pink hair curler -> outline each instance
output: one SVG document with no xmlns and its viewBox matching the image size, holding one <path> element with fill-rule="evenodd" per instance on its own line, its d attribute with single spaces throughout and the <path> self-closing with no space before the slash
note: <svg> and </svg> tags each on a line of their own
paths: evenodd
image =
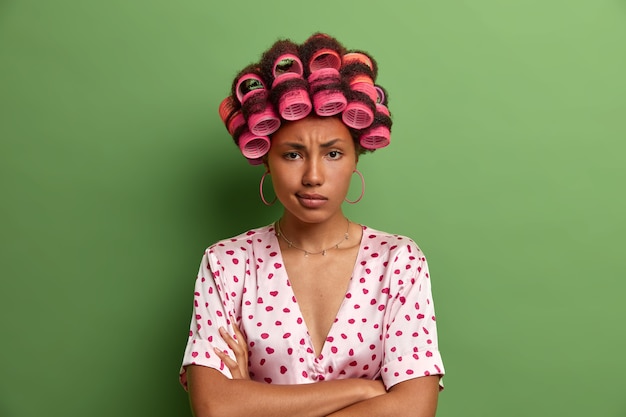
<svg viewBox="0 0 626 417">
<path fill-rule="evenodd" d="M 376 111 L 377 113 L 381 113 L 388 117 L 390 116 L 390 112 L 385 104 L 386 102 L 386 98 L 384 90 L 380 87 L 378 86 L 374 86 L 375 89 L 377 93 L 376 107 Z"/>
<path fill-rule="evenodd" d="M 383 88 L 377 85 L 373 86 L 375 87 L 377 94 L 376 104 L 377 103 L 383 104 L 386 104 L 386 96 L 384 91 Z"/>
<path fill-rule="evenodd" d="M 231 136 L 235 136 L 236 131 L 239 129 L 246 124 L 246 123 L 245 119 L 241 110 L 237 110 L 232 116 L 229 121 L 227 127 L 228 132 Z"/>
<path fill-rule="evenodd" d="M 302 77 L 303 71 L 302 64 L 299 58 L 292 54 L 285 54 L 278 57 L 274 65 L 273 74 L 275 78 L 272 87 L 273 89 L 283 83 L 293 80 L 303 80 L 298 82 L 294 81 L 292 86 L 288 86 L 280 95 L 278 101 L 279 113 L 283 119 L 292 121 L 301 119 L 305 117 L 311 112 L 312 108 L 311 100 L 306 87 L 306 83 Z"/>
<path fill-rule="evenodd" d="M 240 77 L 236 85 L 236 94 L 238 99 L 244 108 L 244 115 L 247 119 L 249 130 L 256 135 L 265 136 L 275 132 L 280 126 L 280 120 L 278 116 L 271 105 L 267 100 L 268 92 L 262 80 L 258 75 L 251 73 L 246 73 Z M 250 103 L 254 103 L 254 110 L 247 112 L 245 110 Z"/>
<path fill-rule="evenodd" d="M 315 52 L 312 56 L 309 62 L 309 69 L 311 73 L 326 68 L 332 68 L 336 70 L 340 70 L 342 61 L 338 52 L 332 49 L 324 48 Z"/>
<path fill-rule="evenodd" d="M 232 97 L 228 95 L 220 104 L 218 110 L 221 119 L 226 126 L 232 117 L 236 111 L 236 106 L 234 101 Z"/>
<path fill-rule="evenodd" d="M 240 77 L 237 83 L 235 91 L 236 91 L 237 98 L 242 105 L 247 100 L 252 96 L 260 93 L 267 90 L 262 80 L 258 75 L 251 73 L 246 73 Z"/>
<path fill-rule="evenodd" d="M 244 156 L 250 160 L 261 158 L 269 151 L 270 147 L 270 140 L 267 136 L 257 135 L 250 132 L 246 131 L 239 136 L 238 144 L 241 151 Z"/>
<path fill-rule="evenodd" d="M 359 137 L 359 142 L 363 148 L 370 149 L 377 149 L 385 147 L 389 145 L 390 141 L 390 129 L 386 126 L 383 125 L 374 127 L 366 132 Z"/>
<path fill-rule="evenodd" d="M 369 67 L 373 72 L 374 66 L 371 59 L 366 55 L 362 53 L 358 52 L 351 52 L 343 55 L 342 60 L 342 66 L 344 66 L 353 63 L 360 63 L 364 64 Z"/>
<path fill-rule="evenodd" d="M 374 120 L 374 114 L 371 108 L 359 101 L 351 101 L 346 107 L 342 114 L 342 120 L 346 125 L 355 129 L 363 129 L 369 127 Z"/>
<path fill-rule="evenodd" d="M 339 71 L 333 68 L 325 68 L 316 71 L 310 75 L 308 79 L 313 98 L 313 104 L 317 115 L 322 116 L 331 116 L 341 113 L 347 107 L 347 100 L 341 88 L 341 80 Z"/>
<path fill-rule="evenodd" d="M 293 54 L 284 54 L 279 56 L 274 63 L 273 74 L 274 78 L 277 79 L 284 75 L 293 73 L 298 74 L 301 78 L 303 74 L 303 68 L 301 60 L 297 56 Z"/>
<path fill-rule="evenodd" d="M 340 113 L 344 111 L 347 105 L 347 100 L 344 95 L 340 92 L 328 90 L 322 90 L 314 94 L 313 99 L 313 105 L 314 105 L 316 114 L 320 116 L 332 116 Z"/>
<path fill-rule="evenodd" d="M 388 109 L 385 105 L 378 103 L 376 103 L 376 111 L 385 115 L 389 117 L 390 115 L 390 113 Z"/>
<path fill-rule="evenodd" d="M 303 119 L 310 113 L 313 107 L 308 92 L 304 89 L 293 89 L 283 93 L 279 100 L 279 113 L 284 119 L 290 121 Z"/>
<path fill-rule="evenodd" d="M 248 119 L 248 126 L 251 133 L 261 136 L 268 136 L 278 130 L 281 124 L 280 119 L 269 102 L 268 101 L 265 108 L 262 112 L 249 114 Z"/>
<path fill-rule="evenodd" d="M 246 124 L 246 122 L 241 110 L 236 107 L 234 99 L 230 96 L 227 96 L 221 103 L 219 107 L 219 114 L 221 119 L 225 125 L 228 131 L 231 136 L 235 136 L 235 132 L 242 126 Z"/>
<path fill-rule="evenodd" d="M 371 98 L 374 103 L 376 103 L 379 97 L 377 91 L 375 87 L 372 79 L 368 75 L 360 74 L 362 75 L 357 75 L 350 80 L 350 88 L 353 90 L 362 92 L 366 94 Z"/>
</svg>

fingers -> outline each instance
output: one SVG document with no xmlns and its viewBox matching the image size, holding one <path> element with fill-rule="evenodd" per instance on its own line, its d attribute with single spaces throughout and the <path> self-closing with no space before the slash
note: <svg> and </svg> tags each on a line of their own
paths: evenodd
<svg viewBox="0 0 626 417">
<path fill-rule="evenodd" d="M 233 379 L 243 379 L 238 365 L 236 361 L 229 357 L 228 354 L 216 348 L 213 349 L 216 354 L 228 368 L 232 375 Z"/>
<path fill-rule="evenodd" d="M 219 332 L 222 338 L 233 352 L 237 361 L 241 361 L 244 358 L 247 365 L 247 345 L 243 336 L 235 324 L 234 326 L 235 332 L 235 336 L 237 340 L 234 338 L 222 327 L 219 328 Z"/>
<path fill-rule="evenodd" d="M 234 331 L 235 337 L 239 343 L 243 345 L 247 345 L 245 338 L 245 337 L 236 324 L 234 317 L 230 314 L 230 320 Z"/>
<path fill-rule="evenodd" d="M 237 345 L 237 349 L 231 348 L 235 354 L 237 362 L 242 366 L 245 366 L 247 370 L 248 358 L 248 349 L 247 342 L 243 334 L 235 323 L 234 319 L 231 314 L 230 319 L 235 335 Z"/>
<path fill-rule="evenodd" d="M 220 327 L 218 330 L 222 338 L 227 344 L 229 348 L 235 352 L 235 351 L 240 349 L 240 346 L 238 342 L 228 333 L 224 327 Z"/>
<path fill-rule="evenodd" d="M 234 319 L 231 314 L 230 320 L 234 333 L 234 337 L 230 335 L 228 331 L 223 326 L 218 329 L 221 337 L 225 341 L 229 348 L 233 351 L 235 358 L 232 358 L 224 351 L 214 348 L 215 352 L 218 356 L 229 369 L 234 379 L 249 379 L 248 366 L 248 349 L 245 337 L 236 324 Z"/>
</svg>

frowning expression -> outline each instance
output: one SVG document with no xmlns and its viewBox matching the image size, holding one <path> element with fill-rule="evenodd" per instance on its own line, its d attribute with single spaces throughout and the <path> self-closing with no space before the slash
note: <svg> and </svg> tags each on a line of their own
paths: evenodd
<svg viewBox="0 0 626 417">
<path fill-rule="evenodd" d="M 284 124 L 272 137 L 271 146 L 266 163 L 271 175 L 275 193 L 288 213 L 307 223 L 320 222 L 341 215 L 341 205 L 348 191 L 352 174 L 356 168 L 357 158 L 354 142 L 348 129 L 339 118 L 310 116 L 301 120 Z"/>
</svg>

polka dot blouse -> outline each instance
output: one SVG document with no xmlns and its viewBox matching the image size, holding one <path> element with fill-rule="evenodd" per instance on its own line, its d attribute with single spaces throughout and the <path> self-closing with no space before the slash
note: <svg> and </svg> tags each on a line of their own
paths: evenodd
<svg viewBox="0 0 626 417">
<path fill-rule="evenodd" d="M 300 384 L 333 379 L 356 378 L 382 379 L 387 388 L 406 380 L 426 375 L 443 375 L 444 369 L 438 346 L 434 308 L 426 259 L 415 243 L 407 237 L 387 234 L 365 227 L 353 273 L 345 296 L 319 355 L 315 354 L 311 340 L 287 275 L 273 226 L 266 226 L 217 243 L 205 251 L 195 286 L 191 327 L 180 373 L 180 381 L 186 389 L 185 365 L 195 364 L 214 368 L 231 378 L 230 372 L 213 351 L 213 346 L 232 353 L 218 333 L 219 326 L 230 328 L 229 314 L 233 316 L 246 338 L 249 351 L 249 372 L 252 379 L 277 384 Z"/>
</svg>

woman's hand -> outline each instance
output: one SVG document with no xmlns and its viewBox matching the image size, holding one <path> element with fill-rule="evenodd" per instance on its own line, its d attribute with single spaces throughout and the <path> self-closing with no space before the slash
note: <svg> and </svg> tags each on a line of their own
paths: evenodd
<svg viewBox="0 0 626 417">
<path fill-rule="evenodd" d="M 229 369 L 232 375 L 233 379 L 250 379 L 248 368 L 248 348 L 246 339 L 236 324 L 234 319 L 231 314 L 230 321 L 234 331 L 234 338 L 229 334 L 225 328 L 220 327 L 219 330 L 221 336 L 235 355 L 235 359 L 230 358 L 227 353 L 216 348 L 213 350 Z"/>
</svg>

